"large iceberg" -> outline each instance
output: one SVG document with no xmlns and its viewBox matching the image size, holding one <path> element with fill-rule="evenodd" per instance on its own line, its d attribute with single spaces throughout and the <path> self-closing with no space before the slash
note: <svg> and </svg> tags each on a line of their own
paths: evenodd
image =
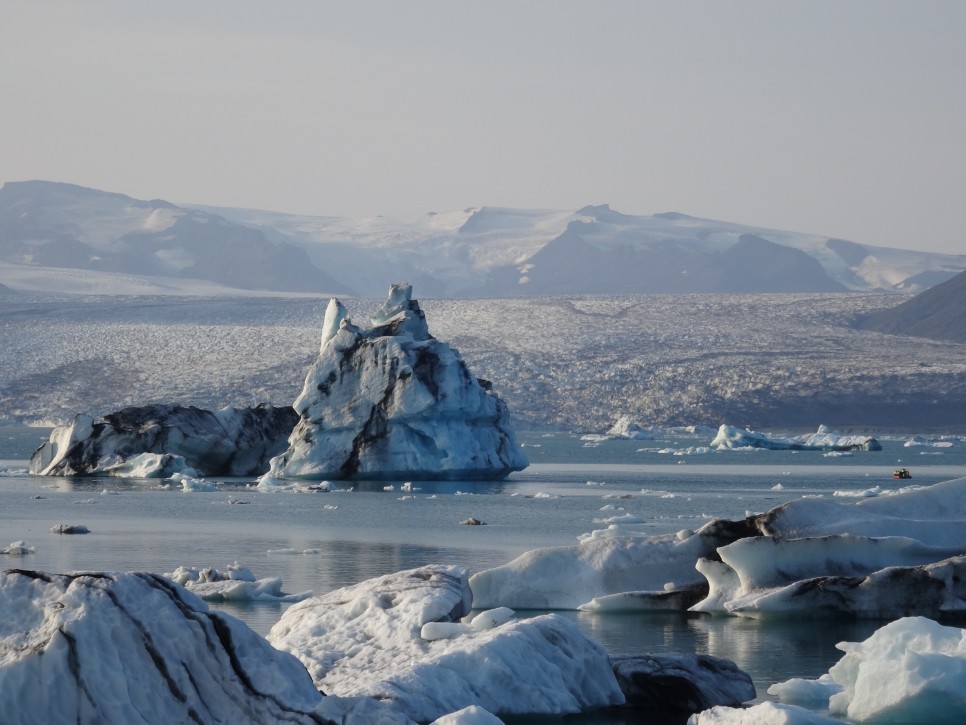
<svg viewBox="0 0 966 725">
<path fill-rule="evenodd" d="M 87 414 L 78 414 L 70 424 L 56 427 L 31 458 L 28 471 L 35 475 L 103 475 L 129 477 L 166 477 L 178 472 L 190 470 L 208 476 L 250 476 L 265 473 L 271 458 L 285 449 L 287 437 L 299 418 L 292 408 L 263 405 L 252 408 L 226 408 L 214 411 L 179 405 L 151 405 L 125 408 L 104 416 L 98 420 Z"/>
<path fill-rule="evenodd" d="M 0 698 L 4 724 L 64 723 L 259 722 L 321 723 L 329 721 L 315 712 L 323 699 L 297 658 L 276 650 L 243 623 L 227 615 L 211 611 L 199 598 L 161 576 L 144 574 L 77 573 L 60 575 L 13 569 L 0 573 Z"/>
<path fill-rule="evenodd" d="M 509 423 L 509 413 L 505 403 L 492 392 L 489 383 L 472 375 L 457 351 L 432 336 L 409 284 L 393 284 L 385 304 L 372 318 L 370 328 L 359 328 L 349 321 L 345 306 L 333 297 L 325 314 L 319 356 L 307 373 L 303 389 L 293 405 L 300 418 L 291 434 L 287 451 L 272 459 L 270 470 L 260 481 L 262 487 L 277 485 L 284 479 L 482 479 L 501 478 L 528 465 Z"/>
<path fill-rule="evenodd" d="M 428 566 L 377 578 L 292 605 L 271 630 L 267 639 L 275 646 L 296 655 L 304 663 L 321 691 L 346 699 L 365 697 L 393 703 L 395 709 L 416 721 L 426 722 L 473 704 L 494 713 L 565 714 L 624 703 L 624 698 L 604 649 L 584 637 L 573 623 L 556 615 L 544 615 L 525 620 L 511 619 L 512 611 L 504 609 L 480 613 L 469 622 L 460 621 L 470 613 L 471 598 L 465 572 L 461 567 Z"/>
<path fill-rule="evenodd" d="M 874 437 L 857 435 L 843 435 L 833 431 L 825 425 L 820 426 L 816 433 L 792 437 L 772 436 L 757 432 L 722 424 L 715 437 L 710 444 L 711 448 L 720 450 L 756 448 L 775 450 L 863 451 L 881 451 L 881 445 Z"/>
</svg>

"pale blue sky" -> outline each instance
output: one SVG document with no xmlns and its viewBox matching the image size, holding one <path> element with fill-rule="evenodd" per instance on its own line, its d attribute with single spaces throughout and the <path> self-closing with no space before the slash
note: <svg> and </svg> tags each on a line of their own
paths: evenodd
<svg viewBox="0 0 966 725">
<path fill-rule="evenodd" d="M 842 237 L 869 244 L 966 254 L 961 211 L 966 182 L 966 1 L 808 0 L 646 2 L 642 0 L 252 2 L 247 0 L 142 2 L 5 0 L 0 7 L 0 181 L 38 179 L 65 181 L 146 198 L 340 216 L 415 214 L 482 205 L 567 209 L 605 202 L 626 213 L 647 214 L 671 210 L 730 221 Z"/>
</svg>

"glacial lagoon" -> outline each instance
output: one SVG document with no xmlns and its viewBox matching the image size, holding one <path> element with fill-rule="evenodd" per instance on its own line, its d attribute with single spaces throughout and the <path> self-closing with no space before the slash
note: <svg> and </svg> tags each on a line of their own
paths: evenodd
<svg viewBox="0 0 966 725">
<path fill-rule="evenodd" d="M 505 563 L 525 551 L 539 547 L 575 544 L 579 534 L 606 527 L 608 519 L 628 515 L 640 520 L 637 530 L 657 534 L 697 528 L 713 517 L 737 519 L 803 496 L 859 498 L 966 476 L 966 444 L 953 438 L 938 445 L 904 446 L 908 436 L 880 439 L 884 450 L 833 456 L 811 451 L 707 451 L 708 435 L 675 435 L 653 440 L 587 440 L 576 434 L 528 432 L 518 435 L 532 466 L 499 482 L 413 482 L 408 486 L 383 482 L 333 483 L 330 493 L 257 492 L 251 479 L 212 480 L 216 490 L 185 492 L 178 483 L 154 479 L 27 477 L 25 459 L 41 436 L 37 430 L 0 430 L 0 545 L 22 539 L 37 551 L 23 557 L 5 557 L 1 565 L 59 572 L 85 570 L 172 572 L 179 566 L 224 568 L 237 560 L 260 577 L 280 577 L 286 593 L 323 593 L 379 575 L 432 563 L 459 564 L 472 573 Z M 762 700 L 769 685 L 792 677 L 818 677 L 841 657 L 837 641 L 862 641 L 885 622 L 881 620 L 776 619 L 764 620 L 681 613 L 617 613 L 562 612 L 611 653 L 698 652 L 731 659 L 751 675 Z M 287 603 L 214 603 L 264 635 L 278 619 Z M 55 523 L 85 524 L 92 533 L 72 536 L 49 533 Z M 898 464 L 912 470 L 912 480 L 894 480 L 891 473 Z M 470 516 L 485 523 L 479 527 L 459 524 Z"/>
</svg>

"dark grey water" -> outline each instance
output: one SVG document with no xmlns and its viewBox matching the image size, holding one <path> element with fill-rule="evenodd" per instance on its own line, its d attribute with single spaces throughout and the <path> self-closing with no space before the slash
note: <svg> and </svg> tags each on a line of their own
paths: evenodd
<svg viewBox="0 0 966 725">
<path fill-rule="evenodd" d="M 29 478 L 22 470 L 38 434 L 0 430 L 0 464 L 0 545 L 21 539 L 38 549 L 34 555 L 0 564 L 54 571 L 99 570 L 170 572 L 180 565 L 223 568 L 234 560 L 249 566 L 258 577 L 281 576 L 286 591 L 323 593 L 379 575 L 430 563 L 458 564 L 473 572 L 499 565 L 532 548 L 574 544 L 578 535 L 604 526 L 600 518 L 628 513 L 645 520 L 638 528 L 655 534 L 695 528 L 712 517 L 740 518 L 801 496 L 929 484 L 966 475 L 966 444 L 955 441 L 948 447 L 906 448 L 900 440 L 884 441 L 885 450 L 830 458 L 816 452 L 698 452 L 709 439 L 677 437 L 661 441 L 584 441 L 570 434 L 520 436 L 533 465 L 506 481 L 494 483 L 412 482 L 417 491 L 385 490 L 387 483 L 357 483 L 349 490 L 315 494 L 259 493 L 243 480 L 222 481 L 216 493 L 185 493 L 155 480 Z M 836 642 L 862 640 L 885 622 L 868 620 L 759 620 L 681 613 L 607 614 L 564 611 L 588 635 L 613 653 L 698 652 L 732 659 L 752 676 L 761 697 L 770 684 L 796 676 L 817 677 L 841 657 Z M 286 604 L 218 605 L 264 634 L 277 621 Z M 48 531 L 56 523 L 85 524 L 92 534 L 62 537 Z M 913 472 L 912 481 L 895 481 L 890 474 L 899 460 Z M 463 527 L 459 522 L 472 516 L 488 525 Z M 318 553 L 277 553 L 284 549 Z"/>
</svg>

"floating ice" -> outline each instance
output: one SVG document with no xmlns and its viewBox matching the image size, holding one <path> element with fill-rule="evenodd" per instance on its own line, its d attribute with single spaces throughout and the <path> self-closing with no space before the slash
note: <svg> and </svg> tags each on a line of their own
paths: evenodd
<svg viewBox="0 0 966 725">
<path fill-rule="evenodd" d="M 0 555 L 17 556 L 24 556 L 29 554 L 36 553 L 36 547 L 28 546 L 25 541 L 20 540 L 11 543 L 6 547 L 0 550 Z"/>
<path fill-rule="evenodd" d="M 504 565 L 474 574 L 470 579 L 476 607 L 506 606 L 521 609 L 577 609 L 593 600 L 612 595 L 633 592 L 636 599 L 646 599 L 652 603 L 652 608 L 667 606 L 665 584 L 672 580 L 680 590 L 697 587 L 705 591 L 706 584 L 695 568 L 696 561 L 748 532 L 722 522 L 712 522 L 682 540 L 676 534 L 655 536 L 629 536 L 627 530 L 618 526 L 597 532 L 582 539 L 579 545 L 547 548 L 531 551 Z M 681 607 L 678 595 L 676 609 Z"/>
<path fill-rule="evenodd" d="M 691 716 L 686 725 L 841 725 L 841 721 L 822 716 L 795 705 L 786 705 L 766 701 L 747 708 L 737 708 L 726 706 L 717 706 Z"/>
<path fill-rule="evenodd" d="M 50 533 L 63 534 L 86 534 L 90 533 L 90 529 L 86 525 L 78 524 L 59 523 L 50 528 Z"/>
<path fill-rule="evenodd" d="M 716 436 L 709 445 L 714 449 L 720 450 L 754 448 L 758 449 L 791 450 L 850 451 L 856 450 L 873 451 L 881 450 L 881 446 L 876 439 L 868 436 L 841 435 L 821 425 L 816 433 L 802 436 L 792 437 L 769 436 L 765 434 L 722 424 Z"/>
<path fill-rule="evenodd" d="M 843 642 L 836 646 L 846 654 L 813 686 L 814 699 L 806 703 L 818 709 L 827 706 L 831 714 L 859 722 L 920 723 L 961 723 L 966 721 L 966 630 L 942 625 L 924 617 L 909 617 L 894 621 L 880 628 L 862 643 Z M 793 680 L 770 687 L 769 693 L 788 699 L 806 700 L 799 696 L 809 681 Z"/>
<path fill-rule="evenodd" d="M 311 596 L 311 592 L 288 594 L 282 592 L 282 580 L 278 578 L 257 579 L 250 569 L 236 562 L 227 566 L 223 573 L 211 567 L 201 568 L 180 566 L 173 573 L 165 573 L 164 576 L 185 587 L 201 598 L 207 601 L 248 601 L 299 602 Z"/>
</svg>

